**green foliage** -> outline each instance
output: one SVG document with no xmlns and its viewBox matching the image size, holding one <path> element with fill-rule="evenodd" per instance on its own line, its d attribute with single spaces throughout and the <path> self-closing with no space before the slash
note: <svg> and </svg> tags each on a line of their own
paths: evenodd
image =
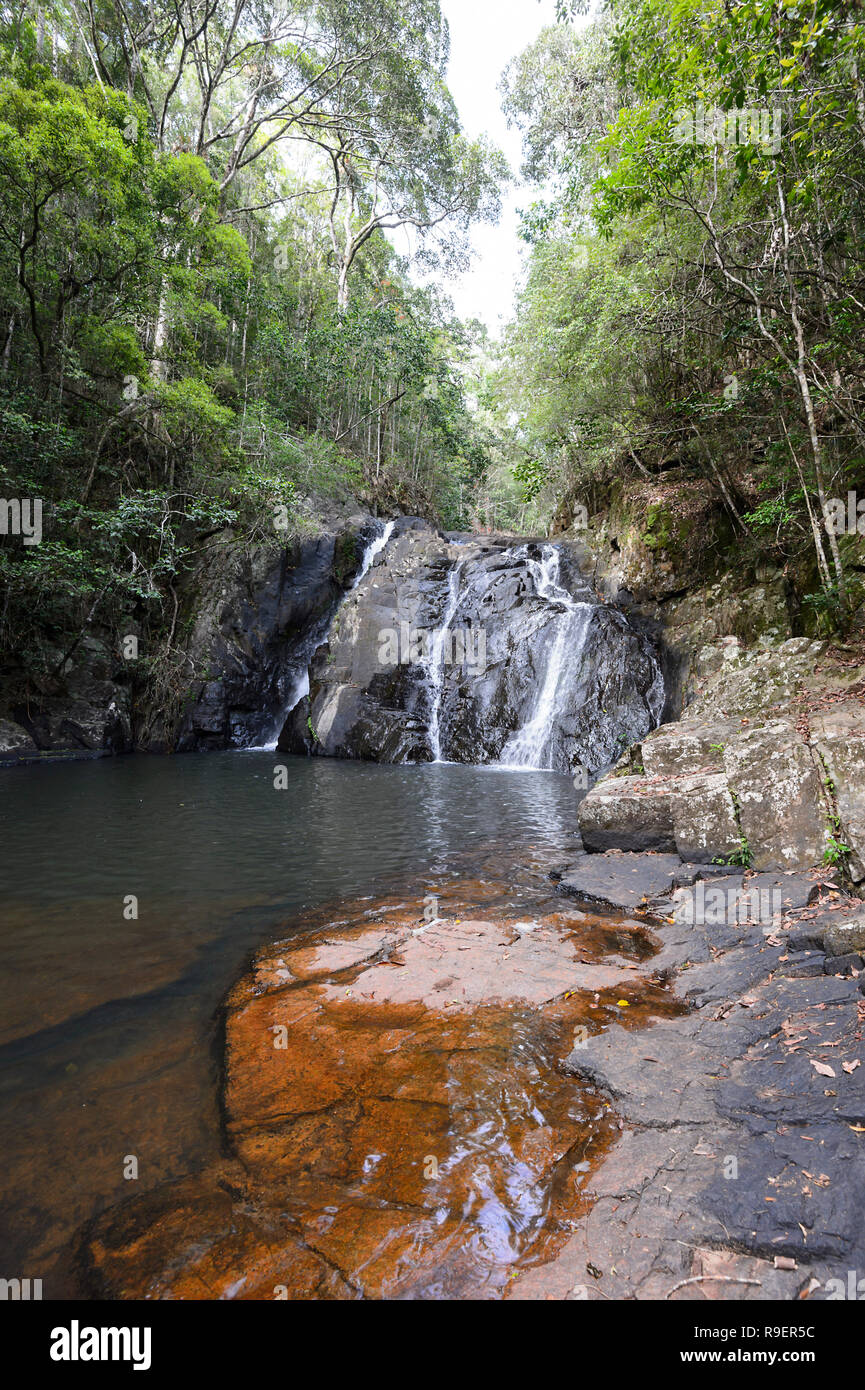
<svg viewBox="0 0 865 1390">
<path fill-rule="evenodd" d="M 740 838 L 740 846 L 728 856 L 716 858 L 713 862 L 717 864 L 722 864 L 733 867 L 751 868 L 753 854 L 747 839 L 743 834 Z"/>
<path fill-rule="evenodd" d="M 191 46 L 181 8 L 162 15 L 104 0 L 83 43 L 78 13 L 54 6 L 49 26 L 28 1 L 0 17 L 0 482 L 3 496 L 44 499 L 44 540 L 35 547 L 0 538 L 0 645 L 19 654 L 21 690 L 48 678 L 89 627 L 147 632 L 164 649 L 138 667 L 175 703 L 189 680 L 177 642 L 194 598 L 196 569 L 213 549 L 280 543 L 303 530 L 322 499 L 357 499 L 382 510 L 399 506 L 464 526 L 489 461 L 487 438 L 468 407 L 465 375 L 472 339 L 440 292 L 415 287 L 383 230 L 411 222 L 425 263 L 463 264 L 470 222 L 495 216 L 505 168 L 498 152 L 465 137 L 443 77 L 448 34 L 437 0 L 339 0 L 262 9 L 247 0 L 215 0 Z M 292 153 L 301 139 L 314 154 L 302 183 Z"/>
<path fill-rule="evenodd" d="M 845 863 L 851 852 L 850 846 L 840 840 L 838 836 L 833 834 L 827 837 L 827 844 L 823 856 L 823 864 L 837 866 Z"/>
<path fill-rule="evenodd" d="M 842 0 L 818 0 L 810 6 L 763 0 L 616 0 L 579 32 L 563 22 L 546 30 L 509 69 L 504 82 L 506 110 L 524 131 L 527 174 L 547 180 L 544 199 L 523 214 L 523 233 L 532 248 L 529 272 L 500 379 L 521 417 L 512 434 L 513 470 L 542 525 L 579 502 L 604 506 L 628 489 L 656 507 L 668 486 L 697 481 L 735 539 L 740 564 L 787 566 L 803 590 L 819 586 L 813 598 L 828 626 L 846 627 L 856 606 L 851 559 L 823 522 L 820 499 L 863 488 L 865 242 L 858 189 L 865 177 L 865 21 Z"/>
</svg>

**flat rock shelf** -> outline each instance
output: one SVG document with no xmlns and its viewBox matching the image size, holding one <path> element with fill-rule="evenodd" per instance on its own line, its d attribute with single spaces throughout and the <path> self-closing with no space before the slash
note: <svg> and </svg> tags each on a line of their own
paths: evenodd
<svg viewBox="0 0 865 1390">
<path fill-rule="evenodd" d="M 562 1072 L 560 1061 L 578 1044 L 618 1017 L 627 1028 L 683 1009 L 652 976 L 652 936 L 640 921 L 602 919 L 553 900 L 540 915 L 517 918 L 501 905 L 463 916 L 452 904 L 489 895 L 489 885 L 457 886 L 429 923 L 403 902 L 387 900 L 344 908 L 337 921 L 261 950 L 226 1002 L 223 1103 L 227 1157 L 198 1176 L 156 1190 L 105 1213 L 83 1233 L 79 1254 L 93 1291 L 109 1297 L 190 1298 L 497 1298 L 526 1266 L 552 1257 L 586 1213 L 583 1191 L 587 1175 L 618 1133 L 618 1118 L 598 1087 Z"/>
</svg>

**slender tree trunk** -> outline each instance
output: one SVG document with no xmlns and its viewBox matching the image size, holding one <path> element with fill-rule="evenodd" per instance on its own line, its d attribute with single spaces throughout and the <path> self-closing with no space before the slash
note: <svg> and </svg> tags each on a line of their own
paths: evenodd
<svg viewBox="0 0 865 1390">
<path fill-rule="evenodd" d="M 10 316 L 8 323 L 4 344 L 2 356 L 2 374 L 4 378 L 7 376 L 11 358 L 11 354 L 14 332 L 16 321 L 16 314 L 13 312 Z"/>
</svg>

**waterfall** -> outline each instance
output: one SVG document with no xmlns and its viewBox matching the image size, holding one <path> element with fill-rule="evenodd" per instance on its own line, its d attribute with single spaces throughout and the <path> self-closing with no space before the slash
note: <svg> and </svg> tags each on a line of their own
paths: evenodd
<svg viewBox="0 0 865 1390">
<path fill-rule="evenodd" d="M 350 592 L 357 588 L 372 566 L 377 556 L 385 548 L 392 534 L 395 524 L 395 520 L 390 520 L 386 524 L 381 534 L 370 543 L 365 551 L 360 570 L 351 586 Z"/>
<path fill-rule="evenodd" d="M 441 702 L 444 687 L 445 667 L 445 647 L 449 629 L 455 615 L 459 600 L 460 580 L 464 562 L 460 562 L 450 572 L 448 580 L 448 594 L 440 626 L 431 637 L 429 652 L 427 677 L 431 709 L 429 729 L 428 733 L 433 762 L 441 762 L 440 724 Z"/>
<path fill-rule="evenodd" d="M 596 605 L 577 601 L 560 585 L 560 552 L 553 545 L 544 545 L 540 562 L 529 558 L 528 565 L 533 577 L 538 597 L 545 599 L 559 611 L 554 639 L 549 646 L 543 680 L 539 683 L 537 696 L 532 713 L 520 729 L 510 736 L 502 750 L 501 763 L 506 766 L 552 770 L 555 766 L 553 758 L 557 711 L 561 694 L 566 696 L 580 665 Z"/>
<path fill-rule="evenodd" d="M 270 752 L 276 748 L 279 735 L 291 713 L 310 692 L 309 662 L 316 650 L 326 638 L 335 616 L 333 609 L 316 623 L 305 638 L 299 656 L 303 664 L 270 741 L 261 746 Z M 390 540 L 395 524 L 395 520 L 390 520 L 383 527 L 381 532 L 366 546 L 358 573 L 348 589 L 348 594 L 355 590 L 369 571 L 375 560 Z"/>
<path fill-rule="evenodd" d="M 580 568 L 581 552 L 574 545 L 516 538 L 456 537 L 413 520 L 410 545 L 386 544 L 399 530 L 383 524 L 365 554 L 349 600 L 350 619 L 330 628 L 328 651 L 302 648 L 284 675 L 284 688 L 299 702 L 311 684 L 315 697 L 307 720 L 305 702 L 293 707 L 279 741 L 283 751 L 409 764 L 416 762 L 480 764 L 591 775 L 615 763 L 623 751 L 657 725 L 665 691 L 653 642 L 618 609 L 598 602 Z M 383 665 L 381 639 L 383 632 L 401 634 L 394 656 Z M 368 578 L 371 564 L 386 581 L 374 586 Z M 315 729 L 314 747 L 309 742 L 309 722 Z M 314 661 L 308 680 L 306 660 Z"/>
</svg>

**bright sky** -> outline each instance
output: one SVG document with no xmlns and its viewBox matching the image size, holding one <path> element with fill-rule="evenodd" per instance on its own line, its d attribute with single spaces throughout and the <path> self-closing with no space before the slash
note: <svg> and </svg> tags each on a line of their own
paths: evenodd
<svg viewBox="0 0 865 1390">
<path fill-rule="evenodd" d="M 521 164 L 521 135 L 515 127 L 509 129 L 500 104 L 499 82 L 506 65 L 535 39 L 543 27 L 555 22 L 555 0 L 440 0 L 450 27 L 451 49 L 448 84 L 456 102 L 467 134 L 474 138 L 485 132 L 505 153 L 517 175 Z M 477 253 L 470 272 L 446 284 L 461 318 L 478 317 L 494 332 L 511 317 L 514 304 L 514 283 L 519 273 L 523 246 L 519 240 L 517 208 L 528 206 L 534 196 L 528 188 L 513 185 L 504 198 L 501 222 L 496 227 L 482 226 L 475 228 L 473 242 Z"/>
</svg>

